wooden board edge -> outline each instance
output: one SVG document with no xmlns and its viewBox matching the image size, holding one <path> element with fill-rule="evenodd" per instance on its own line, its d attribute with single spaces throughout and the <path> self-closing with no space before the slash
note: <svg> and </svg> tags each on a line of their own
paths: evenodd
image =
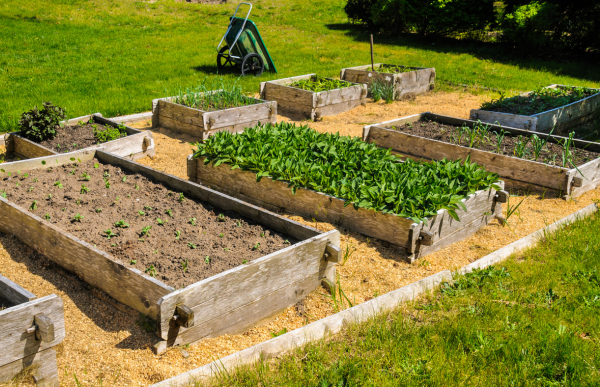
<svg viewBox="0 0 600 387">
<path fill-rule="evenodd" d="M 33 300 L 37 298 L 35 295 L 4 276 L 0 275 L 0 296 L 16 304 L 20 304 L 28 302 Z"/>
</svg>

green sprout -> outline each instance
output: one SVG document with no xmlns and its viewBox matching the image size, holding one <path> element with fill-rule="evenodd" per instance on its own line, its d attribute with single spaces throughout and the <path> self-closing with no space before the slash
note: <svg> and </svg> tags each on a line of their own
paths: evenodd
<svg viewBox="0 0 600 387">
<path fill-rule="evenodd" d="M 186 245 L 192 249 L 196 249 L 196 245 L 190 242 Z"/>
<path fill-rule="evenodd" d="M 50 221 L 51 217 L 47 212 L 44 216 L 44 218 L 46 221 Z"/>
<path fill-rule="evenodd" d="M 171 217 L 173 217 L 173 213 L 171 209 L 169 209 L 164 212 Z"/>
<path fill-rule="evenodd" d="M 180 238 L 181 232 L 178 230 L 176 230 L 175 235 L 176 235 L 175 239 L 178 240 Z"/>
<path fill-rule="evenodd" d="M 85 217 L 83 216 L 78 213 L 73 217 L 73 221 L 81 222 L 81 220 Z"/>
<path fill-rule="evenodd" d="M 35 199 L 30 206 L 31 211 L 32 210 L 36 210 L 37 209 L 37 205 L 38 203 Z"/>
<path fill-rule="evenodd" d="M 80 192 L 82 193 L 80 194 L 84 194 L 89 192 L 90 190 L 91 189 L 82 184 Z"/>
<path fill-rule="evenodd" d="M 128 228 L 129 226 L 130 225 L 123 220 L 121 220 L 115 223 L 115 227 L 122 228 Z"/>
<path fill-rule="evenodd" d="M 91 178 L 91 176 L 86 172 L 79 176 L 85 180 L 85 181 L 89 181 Z"/>
<path fill-rule="evenodd" d="M 148 226 L 146 226 L 142 228 L 141 233 L 142 236 L 147 235 L 149 235 L 149 231 L 151 230 L 152 226 L 150 225 Z"/>
<path fill-rule="evenodd" d="M 63 188 L 63 186 L 61 182 L 62 181 L 56 181 L 54 184 L 54 186 L 57 186 L 59 188 Z"/>
<path fill-rule="evenodd" d="M 118 235 L 114 233 L 113 233 L 111 229 L 108 229 L 103 232 L 107 235 L 107 239 L 110 240 L 112 236 L 113 237 Z"/>
<path fill-rule="evenodd" d="M 194 226 L 198 225 L 194 222 L 196 222 L 197 218 L 190 218 L 189 221 L 190 224 Z"/>
</svg>

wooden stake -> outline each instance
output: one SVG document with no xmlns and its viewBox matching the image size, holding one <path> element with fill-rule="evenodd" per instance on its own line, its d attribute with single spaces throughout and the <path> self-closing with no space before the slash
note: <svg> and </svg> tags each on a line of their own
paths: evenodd
<svg viewBox="0 0 600 387">
<path fill-rule="evenodd" d="M 370 47 L 371 57 L 372 71 L 374 71 L 374 63 L 373 46 L 373 36 L 371 33 L 370 38 Z"/>
</svg>

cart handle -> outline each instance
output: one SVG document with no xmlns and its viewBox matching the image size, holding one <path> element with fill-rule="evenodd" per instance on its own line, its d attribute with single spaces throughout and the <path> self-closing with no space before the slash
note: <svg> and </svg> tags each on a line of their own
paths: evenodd
<svg viewBox="0 0 600 387">
<path fill-rule="evenodd" d="M 237 13 L 241 5 L 248 5 L 249 7 L 248 12 L 245 18 L 244 22 L 237 35 L 229 50 L 230 54 L 232 51 L 232 49 L 236 44 L 240 36 L 244 29 L 252 9 L 252 3 L 242 2 L 236 7 L 236 9 L 233 16 L 231 17 L 229 25 L 225 34 L 221 40 L 217 48 L 217 52 L 218 52 L 224 39 L 225 39 L 229 32 L 231 28 Z M 229 55 L 233 57 L 231 54 Z"/>
</svg>

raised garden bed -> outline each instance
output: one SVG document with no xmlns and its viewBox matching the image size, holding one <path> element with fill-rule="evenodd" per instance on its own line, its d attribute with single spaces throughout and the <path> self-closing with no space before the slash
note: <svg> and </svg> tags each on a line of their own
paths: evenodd
<svg viewBox="0 0 600 387">
<path fill-rule="evenodd" d="M 323 278 L 334 279 L 336 262 L 339 257 L 339 232 L 335 230 L 324 233 L 204 187 L 160 172 L 101 150 L 88 150 L 4 164 L 0 200 L 0 231 L 15 236 L 29 246 L 119 301 L 157 320 L 158 335 L 164 340 L 154 348 L 159 354 L 169 346 L 194 342 L 204 337 L 244 331 L 299 301 L 320 285 Z"/>
<path fill-rule="evenodd" d="M 260 83 L 260 94 L 263 99 L 277 102 L 280 111 L 296 113 L 316 121 L 325 116 L 335 115 L 352 109 L 361 105 L 366 106 L 367 89 L 365 85 L 318 77 L 316 73 Z"/>
<path fill-rule="evenodd" d="M 484 166 L 487 170 L 498 174 L 505 179 L 507 186 L 519 188 L 529 187 L 561 191 L 566 198 L 578 196 L 600 185 L 600 145 L 596 143 L 512 128 L 483 124 L 473 121 L 438 115 L 429 112 L 367 126 L 363 129 L 363 140 L 394 151 L 417 160 L 465 159 L 469 156 L 472 161 Z M 534 150 L 537 142 L 540 151 Z"/>
<path fill-rule="evenodd" d="M 26 367 L 35 366 L 33 374 L 38 386 L 59 387 L 56 358 L 54 347 L 62 342 L 65 336 L 64 310 L 62 298 L 52 295 L 38 299 L 31 293 L 4 277 L 0 275 L 0 349 L 0 383 L 9 381 Z"/>
<path fill-rule="evenodd" d="M 116 121 L 104 118 L 101 114 L 97 113 L 92 115 L 75 118 L 64 122 L 65 126 L 57 131 L 57 136 L 52 140 L 46 140 L 40 144 L 23 137 L 20 131 L 6 134 L 4 138 L 7 154 L 11 154 L 20 159 L 27 159 L 58 154 L 76 150 L 98 148 L 102 147 L 108 152 L 133 160 L 137 160 L 146 156 L 154 157 L 156 151 L 151 131 L 142 131 L 120 124 Z M 108 127 L 118 129 L 121 125 L 122 137 L 110 141 L 102 142 L 94 134 L 94 130 L 102 132 Z"/>
<path fill-rule="evenodd" d="M 373 66 L 375 68 L 374 72 L 371 65 L 359 66 L 341 69 L 340 79 L 350 82 L 364 84 L 368 85 L 370 94 L 372 82 L 378 81 L 382 83 L 393 85 L 395 98 L 399 100 L 406 96 L 412 96 L 432 90 L 435 86 L 435 79 L 436 75 L 435 68 L 427 68 L 400 66 L 378 63 Z"/>
<path fill-rule="evenodd" d="M 249 130 L 236 138 L 233 146 L 218 136 L 203 144 L 195 156 L 188 157 L 188 175 L 190 180 L 198 182 L 230 195 L 274 211 L 287 211 L 348 228 L 393 244 L 406 250 L 411 255 L 410 260 L 426 255 L 467 237 L 502 214 L 501 203 L 508 197 L 505 191 L 498 192 L 490 186 L 470 192 L 459 190 L 451 193 L 452 188 L 433 183 L 425 177 L 447 167 L 440 165 L 396 165 L 402 163 L 395 156 L 385 155 L 386 151 L 373 146 L 365 146 L 361 141 L 328 134 L 319 134 L 305 127 L 291 129 L 279 123 L 273 131 L 269 126 Z M 423 210 L 418 203 L 431 203 L 428 193 L 417 189 L 404 192 L 404 187 L 427 187 L 427 191 L 453 196 L 454 201 L 441 203 Z M 270 177 L 276 172 L 261 171 L 248 165 L 279 165 L 286 170 L 280 174 L 289 174 L 289 179 L 275 179 Z M 310 160 L 328 159 L 321 165 L 310 165 L 311 171 L 297 176 L 293 171 L 299 168 L 304 171 L 307 165 L 302 164 L 302 152 L 310 152 Z M 389 189 L 395 192 L 384 199 L 380 197 L 382 188 L 373 186 L 373 175 L 385 186 L 386 194 Z M 258 153 L 250 144 L 258 144 L 266 149 L 255 164 L 251 154 Z M 349 197 L 357 191 L 360 196 L 354 200 L 345 199 L 329 193 L 333 189 Z M 271 159 L 268 152 L 272 149 L 276 153 L 290 151 L 282 156 L 282 160 Z M 368 200 L 363 189 L 372 193 L 378 199 Z M 227 152 L 217 156 L 215 149 L 229 147 Z M 447 165 L 450 170 L 463 171 L 463 166 Z M 417 208 L 418 216 L 409 210 L 412 202 Z M 291 143 L 288 139 L 301 139 L 304 144 Z M 388 172 L 395 177 L 390 181 L 383 179 Z M 393 186 L 393 180 L 404 182 L 398 187 Z M 315 175 L 315 180 L 305 181 L 306 176 Z M 244 155 L 236 153 L 236 149 L 251 153 Z M 369 160 L 374 164 L 370 166 L 359 160 Z M 235 169 L 231 164 L 231 158 L 236 158 Z M 496 186 L 502 190 L 503 182 L 498 182 Z M 362 166 L 356 170 L 348 165 Z M 392 205 L 403 209 L 393 210 Z M 316 188 L 308 190 L 307 185 Z M 425 179 L 417 182 L 414 178 Z M 339 174 L 346 176 L 342 180 Z"/>
<path fill-rule="evenodd" d="M 202 104 L 196 108 L 184 105 L 196 105 L 176 96 L 152 100 L 152 126 L 165 128 L 205 139 L 218 132 L 225 131 L 232 133 L 238 133 L 243 132 L 245 128 L 254 126 L 259 123 L 276 122 L 277 110 L 277 102 L 262 100 L 244 96 L 243 106 L 218 106 Z M 200 100 L 205 96 L 217 94 L 222 90 L 217 90 L 212 92 L 195 93 Z"/>
<path fill-rule="evenodd" d="M 563 135 L 567 133 L 569 128 L 585 123 L 593 119 L 600 109 L 600 89 L 576 88 L 568 86 L 554 84 L 545 88 L 533 91 L 511 98 L 504 98 L 484 103 L 480 109 L 472 109 L 470 113 L 470 119 L 521 129 Z"/>
</svg>

